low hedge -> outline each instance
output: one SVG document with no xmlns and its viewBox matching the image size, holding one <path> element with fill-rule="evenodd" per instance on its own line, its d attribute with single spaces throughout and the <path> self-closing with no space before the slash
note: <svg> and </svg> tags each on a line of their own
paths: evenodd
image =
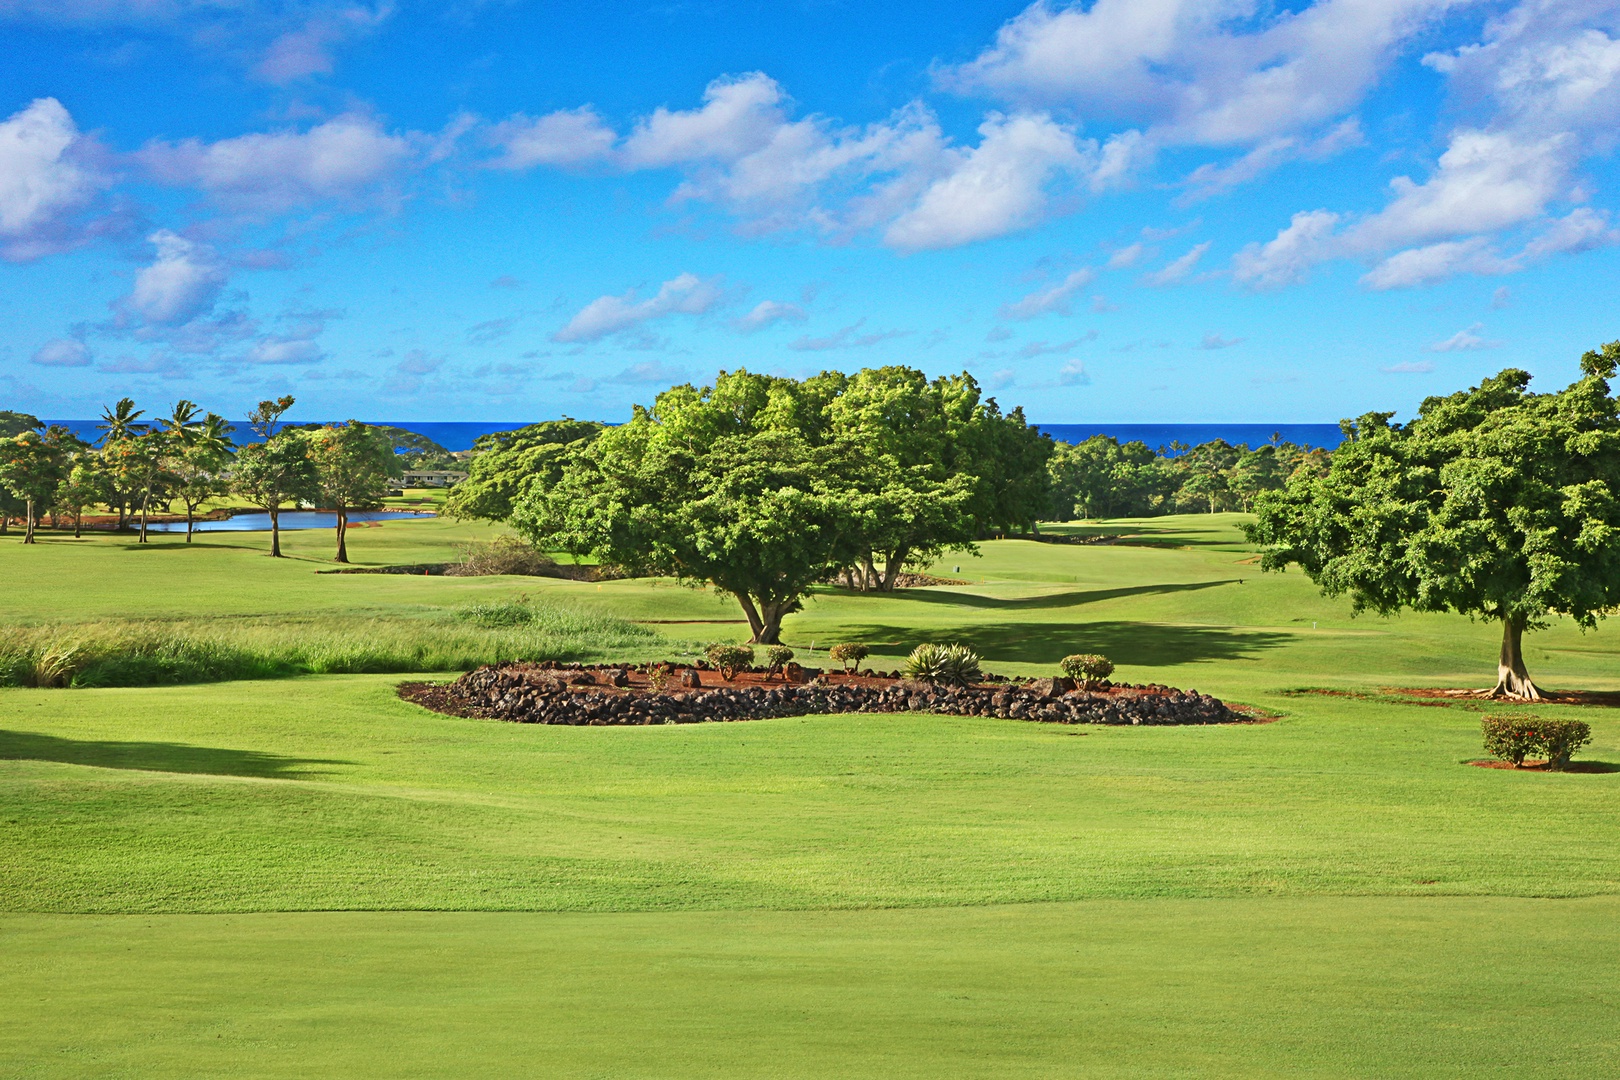
<svg viewBox="0 0 1620 1080">
<path fill-rule="evenodd" d="M 1546 718 L 1517 714 L 1505 714 L 1483 718 L 1482 723 L 1485 750 L 1495 757 L 1519 767 L 1532 755 L 1544 757 L 1549 770 L 1561 770 L 1567 767 L 1573 753 L 1591 742 L 1590 726 L 1584 721 Z"/>
</svg>

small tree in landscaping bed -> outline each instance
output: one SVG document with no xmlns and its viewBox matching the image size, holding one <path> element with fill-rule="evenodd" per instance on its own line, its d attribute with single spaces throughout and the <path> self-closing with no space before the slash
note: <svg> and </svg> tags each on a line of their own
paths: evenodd
<svg viewBox="0 0 1620 1080">
<path fill-rule="evenodd" d="M 754 651 L 750 646 L 714 643 L 707 646 L 705 651 L 708 660 L 720 673 L 727 682 L 733 680 L 739 669 L 745 668 L 754 661 Z"/>
<path fill-rule="evenodd" d="M 919 646 L 908 656 L 903 666 L 904 674 L 911 678 L 941 684 L 963 686 L 977 681 L 980 677 L 980 657 L 970 649 L 960 644 L 944 645 L 926 643 Z"/>
<path fill-rule="evenodd" d="M 795 654 L 790 647 L 779 645 L 771 645 L 766 648 L 767 667 L 766 678 L 769 679 L 772 675 L 782 673 L 787 663 L 794 658 Z"/>
<path fill-rule="evenodd" d="M 843 643 L 832 646 L 829 652 L 829 657 L 834 661 L 842 664 L 846 672 L 851 672 L 864 659 L 869 655 L 869 649 L 866 645 L 859 643 Z"/>
<path fill-rule="evenodd" d="M 1060 668 L 1066 676 L 1083 685 L 1087 685 L 1106 679 L 1114 670 L 1114 664 L 1104 656 L 1097 654 L 1074 654 L 1064 657 L 1059 664 Z"/>
<path fill-rule="evenodd" d="M 1528 756 L 1538 752 L 1546 757 L 1548 770 L 1560 771 L 1567 767 L 1573 752 L 1590 742 L 1590 726 L 1583 721 L 1551 719 L 1518 714 L 1486 716 L 1482 721 L 1485 749 L 1499 759 L 1520 767 Z"/>
</svg>

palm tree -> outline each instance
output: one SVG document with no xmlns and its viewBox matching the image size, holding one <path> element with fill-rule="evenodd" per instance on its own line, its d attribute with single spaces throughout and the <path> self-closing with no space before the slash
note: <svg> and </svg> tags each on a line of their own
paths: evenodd
<svg viewBox="0 0 1620 1080">
<path fill-rule="evenodd" d="M 203 423 L 196 419 L 200 408 L 195 403 L 182 398 L 176 404 L 170 417 L 157 419 L 157 424 L 165 436 L 182 446 L 190 446 Z"/>
<path fill-rule="evenodd" d="M 110 409 L 103 409 L 101 424 L 96 425 L 105 433 L 104 442 L 119 441 L 136 436 L 145 432 L 149 425 L 137 422 L 145 411 L 135 409 L 133 399 L 126 397 L 121 399 Z"/>
<path fill-rule="evenodd" d="M 138 437 L 148 431 L 148 425 L 138 422 L 144 411 L 135 409 L 133 399 L 126 397 L 121 399 L 110 409 L 103 410 L 101 423 L 97 425 L 104 433 L 102 444 L 104 449 Z M 121 487 L 114 485 L 112 494 L 118 509 L 118 531 L 126 526 L 127 512 L 131 499 L 130 493 Z"/>
</svg>

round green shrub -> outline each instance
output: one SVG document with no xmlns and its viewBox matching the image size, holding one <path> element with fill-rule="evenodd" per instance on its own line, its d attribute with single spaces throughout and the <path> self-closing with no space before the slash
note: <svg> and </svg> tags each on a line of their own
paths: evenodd
<svg viewBox="0 0 1620 1080">
<path fill-rule="evenodd" d="M 828 652 L 831 659 L 842 664 L 847 672 L 856 666 L 869 655 L 869 647 L 860 643 L 840 643 L 832 646 Z"/>
<path fill-rule="evenodd" d="M 1114 664 L 1104 656 L 1097 654 L 1075 654 L 1064 657 L 1058 664 L 1064 675 L 1079 682 L 1088 683 L 1106 679 L 1114 670 Z"/>
<path fill-rule="evenodd" d="M 1485 749 L 1495 757 L 1519 767 L 1533 753 L 1546 758 L 1548 770 L 1557 771 L 1566 768 L 1573 753 L 1590 742 L 1590 727 L 1586 722 L 1577 720 L 1550 719 L 1523 714 L 1500 714 L 1483 717 L 1482 722 Z"/>
<path fill-rule="evenodd" d="M 717 643 L 712 643 L 706 647 L 706 657 L 713 666 L 720 671 L 722 677 L 728 681 L 734 678 L 739 669 L 745 669 L 754 662 L 755 654 L 752 646 Z"/>
</svg>

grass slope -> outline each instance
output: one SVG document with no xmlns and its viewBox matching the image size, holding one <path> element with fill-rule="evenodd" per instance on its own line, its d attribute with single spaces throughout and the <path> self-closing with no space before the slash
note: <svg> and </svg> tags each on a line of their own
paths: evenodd
<svg viewBox="0 0 1620 1080">
<path fill-rule="evenodd" d="M 0 926 L 10 963 L 1 967 L 0 1075 L 77 1075 L 1048 1076 L 1592 1076 L 1620 1071 L 1611 970 L 1620 900 L 1620 772 L 1560 776 L 1477 770 L 1479 708 L 1398 704 L 1380 685 L 1483 683 L 1495 658 L 1493 628 L 1446 616 L 1353 620 L 1299 575 L 1258 575 L 1229 515 L 1071 527 L 1116 541 L 1079 547 L 1003 541 L 940 564 L 976 584 L 874 597 L 822 589 L 787 628 L 796 648 L 859 636 L 895 658 L 923 639 L 972 642 L 997 670 L 1035 673 L 1068 651 L 1106 651 L 1128 678 L 1189 685 L 1286 714 L 1275 724 L 1204 729 L 1076 729 L 967 718 L 858 716 L 621 730 L 533 728 L 434 716 L 397 701 L 391 676 L 331 676 L 146 689 L 0 690 Z M 648 623 L 670 641 L 741 635 L 729 602 L 668 583 L 322 575 L 328 534 L 287 534 L 295 559 L 271 562 L 252 533 L 205 545 L 0 542 L 0 621 L 42 635 L 131 619 L 221 638 L 327 628 L 439 626 L 458 607 L 527 594 Z M 1563 625 L 1528 639 L 1533 672 L 1551 686 L 1613 687 L 1620 676 L 1611 630 L 1584 636 Z M 355 538 L 356 558 L 431 562 L 487 529 L 429 520 L 388 525 Z M 1595 742 L 1581 757 L 1620 765 L 1620 721 L 1610 709 L 1535 708 L 1592 722 Z M 1341 686 L 1359 697 L 1288 693 L 1299 686 Z"/>
</svg>

